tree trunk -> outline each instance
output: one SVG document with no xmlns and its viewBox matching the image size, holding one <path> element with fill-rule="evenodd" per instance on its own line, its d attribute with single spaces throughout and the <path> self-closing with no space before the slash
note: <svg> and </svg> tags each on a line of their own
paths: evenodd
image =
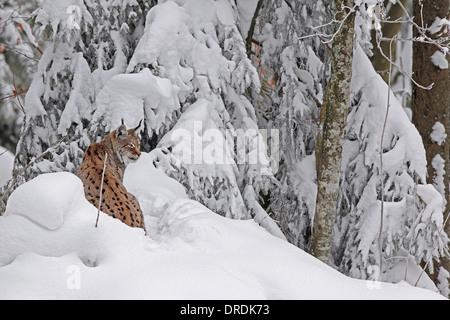
<svg viewBox="0 0 450 320">
<path fill-rule="evenodd" d="M 252 52 L 252 44 L 254 40 L 253 37 L 257 19 L 259 15 L 259 12 L 262 6 L 263 1 L 259 0 L 256 6 L 255 10 L 246 39 L 246 49 L 248 58 L 251 60 Z"/>
<path fill-rule="evenodd" d="M 413 68 L 414 78 L 419 84 L 427 86 L 434 83 L 433 90 L 425 90 L 414 86 L 412 95 L 413 122 L 422 136 L 428 163 L 428 183 L 433 183 L 446 199 L 445 217 L 450 213 L 449 177 L 450 171 L 450 101 L 450 69 L 441 69 L 431 62 L 431 56 L 439 49 L 434 45 L 415 42 L 413 46 Z M 450 0 L 422 0 L 423 10 L 420 6 L 418 1 L 414 1 L 414 22 L 420 26 L 431 26 L 437 17 L 448 19 L 450 14 Z M 432 134 L 438 121 L 445 130 L 447 137 L 443 142 Z M 436 271 L 442 266 L 450 272 L 450 259 L 445 259 L 436 265 Z M 448 222 L 444 230 L 450 235 L 450 227 Z M 419 31 L 415 30 L 414 37 L 420 36 Z M 437 272 L 430 276 L 436 281 Z M 450 62 L 448 54 L 446 60 Z"/>
<path fill-rule="evenodd" d="M 342 26 L 338 22 L 335 31 L 339 31 L 334 38 L 332 48 L 332 73 L 327 89 L 321 113 L 321 119 L 322 127 L 318 137 L 316 149 L 316 162 L 318 182 L 318 192 L 311 244 L 311 254 L 328 264 L 332 240 L 332 236 L 337 206 L 337 201 L 340 191 L 339 186 L 343 136 L 350 104 L 350 91 L 352 74 L 354 23 L 356 14 L 352 13 L 348 16 L 348 9 L 342 10 L 343 6 L 351 9 L 354 5 L 354 0 L 336 0 L 336 10 L 339 11 L 337 17 L 339 21 L 343 21 Z"/>
<path fill-rule="evenodd" d="M 389 57 L 390 51 L 390 41 L 381 41 L 379 49 L 376 38 L 376 32 L 374 28 L 371 33 L 371 39 L 373 47 L 373 56 L 370 58 L 375 69 L 388 84 L 389 74 L 390 62 L 384 57 L 380 51 L 380 48 L 384 54 Z M 392 38 L 399 33 L 402 23 L 381 23 L 382 33 L 384 38 Z M 389 21 L 396 21 L 401 19 L 405 14 L 402 7 L 397 3 L 396 4 L 392 4 L 387 14 Z M 395 63 L 396 57 L 396 46 L 392 46 L 392 55 L 391 60 Z M 400 0 L 404 7 L 406 7 L 410 0 Z"/>
</svg>

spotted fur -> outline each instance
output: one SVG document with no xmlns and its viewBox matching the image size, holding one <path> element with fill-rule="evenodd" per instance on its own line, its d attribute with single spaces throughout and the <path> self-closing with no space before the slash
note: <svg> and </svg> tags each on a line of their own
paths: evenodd
<svg viewBox="0 0 450 320">
<path fill-rule="evenodd" d="M 102 192 L 102 200 L 101 211 L 111 216 L 120 220 L 129 226 L 141 228 L 145 231 L 144 218 L 138 201 L 132 194 L 128 192 L 123 184 L 123 179 L 125 168 L 129 163 L 137 161 L 141 154 L 140 149 L 140 143 L 136 134 L 140 127 L 141 123 L 136 128 L 127 130 L 122 121 L 122 125 L 112 132 L 105 138 L 101 142 L 90 145 L 85 152 L 82 163 L 78 171 L 78 177 L 82 180 L 86 199 L 96 207 L 98 207 L 100 196 L 100 192 Z M 100 191 L 102 175 L 106 152 L 108 155 L 104 176 L 103 189 Z"/>
</svg>

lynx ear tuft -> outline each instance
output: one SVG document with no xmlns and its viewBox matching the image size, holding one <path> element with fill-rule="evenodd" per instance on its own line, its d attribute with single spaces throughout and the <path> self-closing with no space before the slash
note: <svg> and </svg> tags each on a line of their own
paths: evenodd
<svg viewBox="0 0 450 320">
<path fill-rule="evenodd" d="M 127 130 L 125 125 L 123 124 L 121 124 L 116 130 L 116 138 L 122 138 L 126 136 L 127 134 Z"/>
<path fill-rule="evenodd" d="M 137 127 L 131 130 L 135 131 L 133 132 L 136 133 L 138 131 L 140 131 L 143 120 L 144 119 L 141 119 Z"/>
</svg>

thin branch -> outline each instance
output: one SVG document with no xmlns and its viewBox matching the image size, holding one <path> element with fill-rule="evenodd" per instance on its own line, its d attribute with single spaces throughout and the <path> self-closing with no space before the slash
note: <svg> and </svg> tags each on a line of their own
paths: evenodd
<svg viewBox="0 0 450 320">
<path fill-rule="evenodd" d="M 294 9 L 292 5 L 288 0 L 284 0 L 284 1 L 290 9 L 291 11 L 295 13 Z"/>
<path fill-rule="evenodd" d="M 101 207 L 103 190 L 104 176 L 106 168 L 106 165 L 108 157 L 108 153 L 105 153 L 105 157 L 103 170 L 102 175 L 100 191 L 100 195 L 99 200 L 98 210 L 96 222 L 95 226 L 97 229 L 99 217 L 100 215 L 100 211 Z"/>
<path fill-rule="evenodd" d="M 413 242 L 414 234 L 413 230 L 414 226 L 415 217 L 414 217 L 411 229 L 411 235 L 409 243 L 408 253 L 406 261 L 405 273 L 404 277 L 404 281 L 407 281 L 407 278 L 409 266 L 409 259 L 411 255 L 412 246 Z M 417 187 L 417 183 L 418 185 L 417 178 L 415 179 L 414 190 L 414 209 L 418 208 L 416 207 Z"/>
<path fill-rule="evenodd" d="M 380 39 L 377 39 L 377 45 L 379 50 L 381 54 L 385 59 L 389 61 L 390 65 L 390 66 L 394 66 L 397 70 L 405 76 L 409 78 L 415 85 L 422 89 L 426 90 L 430 90 L 433 88 L 434 84 L 434 83 L 426 87 L 422 85 L 421 85 L 417 82 L 399 66 L 392 61 L 389 57 L 387 57 L 383 50 L 382 51 Z M 396 36 L 390 40 L 391 41 L 395 38 L 396 38 Z"/>
<path fill-rule="evenodd" d="M 255 10 L 249 29 L 246 40 L 246 49 L 247 55 L 250 59 L 251 57 L 251 50 L 253 39 L 254 31 L 256 24 L 257 19 L 259 15 L 259 12 L 262 6 L 263 0 L 259 0 L 256 6 Z"/>
<path fill-rule="evenodd" d="M 8 149 L 5 149 L 4 151 L 0 153 L 0 157 L 6 153 L 7 151 L 8 153 Z"/>
<path fill-rule="evenodd" d="M 450 41 L 450 37 L 443 37 L 436 40 L 428 40 L 421 38 L 398 38 L 397 41 L 406 42 L 417 42 L 427 44 L 432 44 L 441 43 L 445 42 Z M 381 37 L 380 40 L 381 41 L 387 41 L 387 42 L 391 41 L 392 38 Z"/>
<path fill-rule="evenodd" d="M 437 46 L 442 52 L 447 52 L 449 55 L 448 50 L 450 48 L 441 46 L 436 40 L 431 38 L 426 34 L 428 27 L 429 26 L 424 26 L 423 21 L 424 21 L 423 16 L 423 5 L 424 4 L 420 3 L 421 10 L 420 11 L 421 16 L 422 26 L 420 26 L 416 23 L 414 22 L 414 18 L 410 16 L 407 10 L 401 2 L 402 1 L 397 1 L 398 4 L 403 10 L 404 11 L 409 23 L 411 23 L 418 31 L 423 38 L 423 40 L 429 41 L 433 44 Z"/>
<path fill-rule="evenodd" d="M 20 96 L 17 95 L 17 92 L 19 92 L 19 90 L 17 90 L 15 78 L 15 65 L 14 63 L 12 71 L 13 77 L 13 86 L 15 91 L 14 91 L 18 102 L 21 110 L 24 113 L 22 114 L 26 114 L 24 107 L 21 102 L 20 100 Z"/>
<path fill-rule="evenodd" d="M 345 22 L 356 10 L 357 6 L 356 5 L 351 8 L 346 6 L 343 6 L 343 7 L 340 11 L 336 12 L 332 20 L 329 22 L 325 24 L 318 26 L 314 27 L 310 27 L 314 30 L 320 29 L 326 27 L 335 23 L 339 23 L 339 25 L 335 32 L 331 35 L 322 33 L 315 33 L 311 35 L 308 35 L 297 37 L 298 40 L 302 40 L 313 37 L 319 37 L 323 43 L 327 45 L 332 43 L 335 37 L 341 30 Z M 348 12 L 342 20 L 337 20 L 336 16 L 345 11 L 345 9 L 346 9 L 350 10 Z M 324 39 L 328 39 L 327 38 L 329 39 L 325 41 Z"/>
<path fill-rule="evenodd" d="M 40 60 L 34 57 L 29 56 L 23 52 L 22 52 L 16 48 L 5 43 L 2 43 L 5 47 L 12 51 L 16 52 L 16 53 L 21 55 L 28 59 L 33 60 L 36 62 L 39 62 Z M 41 49 L 37 50 L 42 54 L 42 50 Z"/>
<path fill-rule="evenodd" d="M 21 90 L 20 92 L 16 92 L 2 97 L 0 97 L 0 101 L 6 100 L 11 98 L 15 98 L 19 95 L 25 94 L 28 90 Z"/>
<path fill-rule="evenodd" d="M 388 78 L 388 86 L 387 101 L 387 105 L 385 117 L 382 130 L 380 145 L 380 150 L 379 154 L 380 158 L 380 165 L 381 187 L 381 209 L 379 239 L 379 251 L 380 257 L 379 255 L 380 263 L 380 280 L 381 280 L 383 260 L 382 232 L 383 232 L 384 207 L 384 190 L 385 184 L 384 186 L 383 163 L 383 145 L 386 128 L 389 114 L 390 106 L 391 85 L 392 63 L 390 63 Z M 396 37 L 395 35 L 390 44 L 390 56 L 392 56 L 392 44 Z M 391 59 L 388 60 L 391 61 Z"/>
</svg>

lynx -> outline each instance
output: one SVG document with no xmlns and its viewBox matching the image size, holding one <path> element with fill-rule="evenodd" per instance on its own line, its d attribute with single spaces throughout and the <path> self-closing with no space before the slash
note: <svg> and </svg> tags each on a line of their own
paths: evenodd
<svg viewBox="0 0 450 320">
<path fill-rule="evenodd" d="M 131 227 L 135 227 L 142 228 L 145 232 L 144 218 L 138 201 L 132 194 L 128 192 L 123 184 L 123 178 L 125 169 L 129 163 L 136 162 L 139 158 L 141 154 L 140 149 L 140 143 L 136 133 L 140 128 L 142 120 L 136 128 L 128 130 L 122 120 L 122 124 L 99 143 L 94 143 L 89 146 L 84 154 L 82 163 L 78 171 L 78 177 L 82 180 L 86 199 L 96 207 L 98 207 L 100 198 L 100 192 L 102 193 L 102 198 L 101 210 L 111 216 L 120 220 Z M 102 176 L 106 154 L 107 154 L 106 167 L 104 174 L 103 187 L 100 191 Z"/>
</svg>

